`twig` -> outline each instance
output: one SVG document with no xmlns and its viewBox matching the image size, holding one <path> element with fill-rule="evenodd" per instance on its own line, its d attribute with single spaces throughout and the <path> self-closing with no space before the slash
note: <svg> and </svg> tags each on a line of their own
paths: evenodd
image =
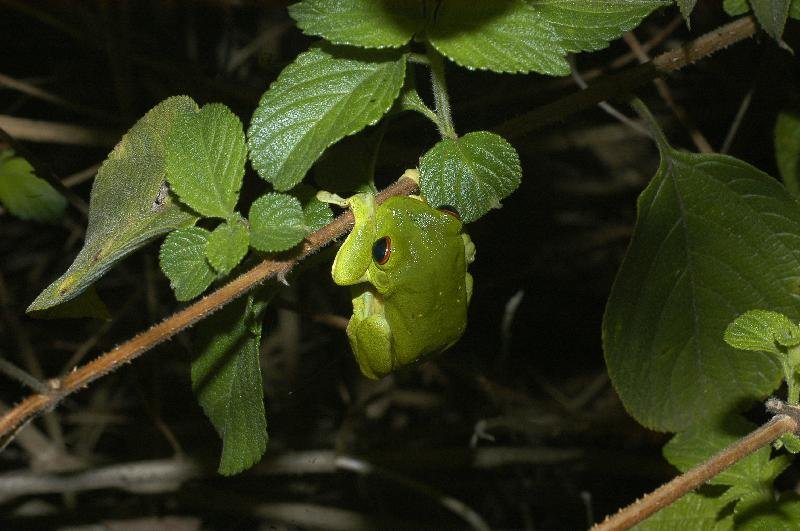
<svg viewBox="0 0 800 531">
<path fill-rule="evenodd" d="M 85 114 L 106 121 L 115 121 L 117 118 L 110 114 L 102 111 L 99 111 L 91 107 L 70 101 L 57 95 L 51 93 L 36 86 L 0 73 L 0 86 L 4 86 L 30 96 L 76 112 Z"/>
<path fill-rule="evenodd" d="M 685 494 L 695 489 L 727 468 L 759 449 L 770 444 L 785 433 L 797 431 L 800 426 L 797 419 L 784 414 L 778 414 L 765 424 L 697 466 L 667 483 L 600 523 L 592 527 L 590 531 L 606 531 L 627 529 L 640 522 L 661 509 L 672 503 Z"/>
<path fill-rule="evenodd" d="M 495 132 L 507 138 L 519 137 L 558 121 L 571 114 L 591 107 L 602 101 L 617 98 L 662 75 L 669 74 L 731 45 L 754 35 L 758 29 L 753 17 L 747 16 L 730 23 L 704 35 L 677 49 L 657 56 L 651 61 L 620 73 L 602 78 L 587 90 L 578 92 L 508 120 L 493 128 Z"/>
<path fill-rule="evenodd" d="M 66 123 L 27 119 L 6 115 L 0 115 L 0 126 L 17 139 L 35 142 L 76 145 L 109 147 L 114 145 L 122 136 L 121 132 L 116 130 L 82 126 Z"/>
<path fill-rule="evenodd" d="M 347 232 L 353 223 L 352 213 L 346 212 L 329 224 L 308 236 L 298 250 L 286 259 L 266 259 L 219 289 L 90 362 L 74 370 L 64 377 L 50 380 L 53 391 L 45 394 L 39 393 L 28 396 L 0 419 L 0 443 L 26 421 L 55 406 L 65 397 L 86 386 L 93 381 L 113 371 L 194 324 L 271 277 L 284 278 L 299 262 Z M 414 193 L 418 187 L 412 179 L 402 178 L 376 196 L 379 203 L 392 196 Z"/>
<path fill-rule="evenodd" d="M 725 137 L 719 152 L 723 154 L 728 153 L 743 121 L 745 115 L 751 103 L 754 89 L 750 89 L 742 100 L 732 123 Z"/>
<path fill-rule="evenodd" d="M 692 118 L 687 111 L 674 100 L 672 93 L 664 79 L 656 78 L 653 82 L 662 100 L 664 101 L 688 132 L 692 140 L 699 152 L 704 153 L 713 153 L 713 149 L 708 141 L 702 133 L 697 127 Z M 637 57 L 640 63 L 644 64 L 650 60 L 650 58 L 633 32 L 628 32 L 623 35 L 624 40 Z"/>
</svg>

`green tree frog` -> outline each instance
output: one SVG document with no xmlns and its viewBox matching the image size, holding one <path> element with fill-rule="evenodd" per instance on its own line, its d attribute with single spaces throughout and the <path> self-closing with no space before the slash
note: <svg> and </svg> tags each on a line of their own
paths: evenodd
<svg viewBox="0 0 800 531">
<path fill-rule="evenodd" d="M 322 191 L 319 198 L 351 208 L 355 219 L 354 228 L 343 243 L 332 264 L 332 278 L 338 285 L 352 286 L 353 314 L 347 327 L 348 338 L 362 373 L 369 378 L 377 379 L 428 354 L 441 352 L 456 342 L 465 330 L 468 306 L 472 292 L 472 278 L 466 267 L 474 260 L 475 247 L 457 216 L 448 208 L 435 209 L 419 197 L 391 197 L 378 206 L 372 193 L 359 193 L 345 200 Z M 419 179 L 416 170 L 408 170 L 404 176 Z"/>
</svg>

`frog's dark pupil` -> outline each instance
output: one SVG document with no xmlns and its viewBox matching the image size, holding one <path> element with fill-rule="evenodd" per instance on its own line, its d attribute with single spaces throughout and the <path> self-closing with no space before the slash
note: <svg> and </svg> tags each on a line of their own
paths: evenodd
<svg viewBox="0 0 800 531">
<path fill-rule="evenodd" d="M 387 236 L 377 240 L 373 245 L 372 251 L 373 259 L 377 264 L 382 265 L 387 262 L 391 254 L 391 239 Z"/>
<path fill-rule="evenodd" d="M 456 208 L 450 205 L 442 205 L 437 209 L 450 215 L 451 215 L 457 219 L 461 219 L 460 215 Z"/>
</svg>

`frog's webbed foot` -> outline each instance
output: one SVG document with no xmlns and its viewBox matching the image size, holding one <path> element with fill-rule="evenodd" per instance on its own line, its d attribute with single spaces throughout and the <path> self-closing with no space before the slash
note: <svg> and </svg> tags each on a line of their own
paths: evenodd
<svg viewBox="0 0 800 531">
<path fill-rule="evenodd" d="M 388 323 L 383 315 L 374 314 L 363 320 L 357 322 L 351 321 L 347 331 L 357 361 L 363 374 L 372 379 L 378 379 L 390 373 L 397 368 L 392 341 L 392 333 Z"/>
</svg>

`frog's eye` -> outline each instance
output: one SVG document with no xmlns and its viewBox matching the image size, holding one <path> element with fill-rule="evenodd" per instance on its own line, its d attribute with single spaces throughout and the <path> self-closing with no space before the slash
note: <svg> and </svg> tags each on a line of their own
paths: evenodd
<svg viewBox="0 0 800 531">
<path fill-rule="evenodd" d="M 460 221 L 461 219 L 460 215 L 456 209 L 456 208 L 450 205 L 443 205 L 437 208 L 439 210 L 454 217 Z"/>
<path fill-rule="evenodd" d="M 372 255 L 375 262 L 379 265 L 385 265 L 391 256 L 391 239 L 387 236 L 378 239 L 373 245 L 372 250 Z"/>
</svg>

